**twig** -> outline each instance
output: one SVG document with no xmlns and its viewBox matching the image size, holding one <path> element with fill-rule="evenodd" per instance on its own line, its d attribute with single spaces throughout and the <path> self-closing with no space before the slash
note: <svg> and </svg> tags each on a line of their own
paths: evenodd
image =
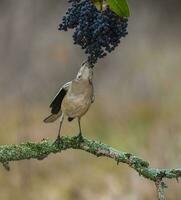
<svg viewBox="0 0 181 200">
<path fill-rule="evenodd" d="M 165 193 L 164 194 L 164 189 L 167 188 L 167 187 L 163 181 L 161 180 L 157 180 L 155 183 L 157 191 L 158 200 L 166 200 Z"/>
</svg>

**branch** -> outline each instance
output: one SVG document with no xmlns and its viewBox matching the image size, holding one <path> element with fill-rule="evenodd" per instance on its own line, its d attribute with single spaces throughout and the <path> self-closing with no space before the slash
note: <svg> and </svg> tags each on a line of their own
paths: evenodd
<svg viewBox="0 0 181 200">
<path fill-rule="evenodd" d="M 8 163 L 11 161 L 15 161 L 29 159 L 36 159 L 41 160 L 47 157 L 49 154 L 54 153 L 54 154 L 68 149 L 78 149 L 83 150 L 92 154 L 98 157 L 102 156 L 110 158 L 116 160 L 117 164 L 121 163 L 125 163 L 138 172 L 140 176 L 142 176 L 155 182 L 156 186 L 157 186 L 158 196 L 164 196 L 163 189 L 163 178 L 167 178 L 170 179 L 175 178 L 177 181 L 181 174 L 181 169 L 163 169 L 151 168 L 148 162 L 130 153 L 121 152 L 107 145 L 97 141 L 91 140 L 84 138 L 80 142 L 80 138 L 76 136 L 72 137 L 61 137 L 61 144 L 57 145 L 54 141 L 47 139 L 40 142 L 39 143 L 29 142 L 16 145 L 4 145 L 0 146 L 0 161 L 6 169 L 10 169 Z M 162 200 L 165 198 L 161 197 L 158 199 Z"/>
</svg>

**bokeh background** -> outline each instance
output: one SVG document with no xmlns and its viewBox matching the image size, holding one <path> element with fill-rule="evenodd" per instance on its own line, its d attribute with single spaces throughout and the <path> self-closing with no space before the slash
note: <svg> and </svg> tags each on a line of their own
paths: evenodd
<svg viewBox="0 0 181 200">
<path fill-rule="evenodd" d="M 104 142 L 120 150 L 136 154 L 149 161 L 153 167 L 176 168 L 181 166 L 181 49 L 181 11 L 181 2 L 177 0 L 161 0 L 157 1 L 145 0 L 129 0 L 132 12 L 129 22 L 129 35 L 124 39 L 119 47 L 113 53 L 97 63 L 94 73 L 95 94 L 96 100 L 82 122 L 84 136 Z M 78 46 L 73 45 L 71 36 L 72 31 L 64 33 L 57 30 L 58 25 L 68 5 L 66 1 L 58 0 L 0 0 L 0 137 L 0 144 L 19 143 L 25 141 L 39 141 L 43 138 L 56 138 L 58 123 L 47 125 L 42 122 L 49 112 L 49 103 L 62 84 L 74 78 L 85 56 Z M 0 200 L 37 200 L 41 199 L 48 200 L 89 200 L 93 199 L 106 200 L 151 200 L 156 199 L 155 188 L 153 183 L 140 177 L 137 173 L 125 165 L 118 166 L 111 160 L 104 158 L 98 158 L 81 151 L 69 150 L 60 154 L 50 156 L 42 161 L 31 160 L 11 163 L 11 172 L 6 172 L 1 166 L 0 173 Z M 169 200 L 181 200 L 181 185 L 176 183 L 176 180 L 167 181 L 169 188 L 166 192 Z M 62 135 L 74 135 L 78 133 L 76 121 L 71 123 L 65 122 L 63 126 Z"/>
</svg>

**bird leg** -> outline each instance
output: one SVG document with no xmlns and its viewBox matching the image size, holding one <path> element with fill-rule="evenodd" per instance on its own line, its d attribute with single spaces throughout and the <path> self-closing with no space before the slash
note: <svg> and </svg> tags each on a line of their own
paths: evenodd
<svg viewBox="0 0 181 200">
<path fill-rule="evenodd" d="M 81 118 L 79 116 L 78 118 L 79 132 L 78 137 L 81 143 L 83 140 L 83 139 L 81 127 Z"/>
<path fill-rule="evenodd" d="M 59 145 L 61 141 L 61 139 L 60 135 L 61 129 L 63 123 L 64 117 L 64 115 L 63 112 L 60 118 L 60 123 L 58 133 L 57 138 L 54 143 Z"/>
</svg>

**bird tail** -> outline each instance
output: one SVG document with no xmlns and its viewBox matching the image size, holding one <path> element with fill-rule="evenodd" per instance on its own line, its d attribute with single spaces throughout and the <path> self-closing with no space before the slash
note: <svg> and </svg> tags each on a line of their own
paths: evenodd
<svg viewBox="0 0 181 200">
<path fill-rule="evenodd" d="M 61 114 L 51 114 L 51 115 L 44 119 L 43 121 L 46 123 L 51 123 L 55 121 L 59 118 Z"/>
</svg>

